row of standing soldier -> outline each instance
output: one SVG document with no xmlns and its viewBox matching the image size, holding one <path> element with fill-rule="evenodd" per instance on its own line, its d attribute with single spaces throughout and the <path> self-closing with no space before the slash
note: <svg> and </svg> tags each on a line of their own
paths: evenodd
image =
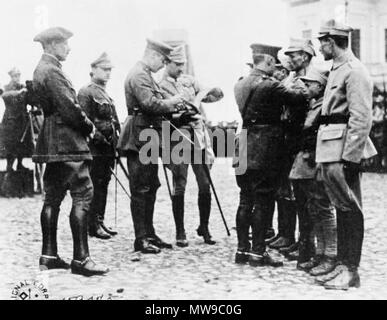
<svg viewBox="0 0 387 320">
<path fill-rule="evenodd" d="M 129 184 L 131 193 L 131 210 L 135 234 L 134 250 L 144 253 L 159 253 L 162 248 L 173 248 L 157 235 L 153 225 L 153 216 L 157 190 L 160 186 L 157 163 L 143 163 L 140 158 L 141 147 L 146 143 L 139 138 L 144 127 L 156 130 L 160 139 L 156 139 L 157 149 L 161 146 L 161 122 L 177 114 L 181 116 L 174 127 L 186 126 L 190 135 L 189 140 L 196 135 L 194 152 L 205 158 L 209 157 L 208 164 L 213 160 L 213 152 L 210 147 L 208 134 L 200 117 L 187 111 L 186 103 L 193 103 L 200 90 L 201 101 L 212 102 L 223 98 L 223 92 L 217 88 L 204 91 L 192 77 L 180 77 L 185 63 L 183 48 L 174 49 L 163 43 L 148 40 L 143 59 L 132 68 L 125 82 L 126 101 L 129 115 L 121 130 L 113 101 L 106 92 L 105 87 L 113 67 L 108 56 L 104 53 L 92 64 L 91 83 L 81 89 L 77 96 L 71 82 L 63 72 L 61 62 L 65 61 L 70 51 L 68 40 L 74 34 L 61 27 L 44 30 L 33 39 L 41 43 L 44 53 L 33 74 L 33 90 L 37 103 L 44 113 L 44 119 L 32 160 L 37 163 L 47 163 L 43 178 L 45 195 L 41 216 L 43 240 L 42 252 L 39 262 L 40 269 L 71 269 L 73 273 L 88 276 L 105 274 L 109 269 L 97 265 L 90 257 L 87 234 L 105 239 L 117 233 L 104 225 L 104 219 L 107 191 L 118 146 L 127 159 Z M 174 188 L 171 196 L 176 227 L 176 244 L 183 247 L 188 245 L 184 228 L 184 196 L 188 164 L 166 165 L 173 173 Z M 72 199 L 70 222 L 74 246 L 73 259 L 70 265 L 58 255 L 56 234 L 60 205 L 69 189 Z M 192 165 L 199 184 L 198 202 L 200 215 L 200 223 L 197 232 L 208 245 L 215 244 L 208 229 L 211 201 L 209 170 Z M 159 87 L 151 75 L 158 71 L 167 63 L 165 76 Z"/>
<path fill-rule="evenodd" d="M 283 67 L 279 66 L 277 72 L 274 55 L 263 46 L 253 45 L 253 67 L 249 76 L 240 80 L 235 87 L 235 95 L 243 120 L 243 128 L 247 130 L 247 136 L 241 135 L 239 139 L 239 153 L 247 149 L 247 172 L 235 176 L 241 190 L 237 218 L 238 249 L 235 258 L 236 263 L 248 263 L 252 266 L 282 266 L 283 262 L 269 255 L 266 249 L 266 245 L 279 250 L 291 259 L 298 259 L 297 268 L 316 276 L 316 282 L 328 289 L 345 289 L 361 286 L 358 271 L 361 255 L 364 226 L 360 188 L 360 160 L 375 155 L 375 150 L 368 136 L 371 128 L 372 92 L 372 82 L 366 69 L 348 48 L 348 38 L 352 28 L 331 20 L 322 26 L 318 37 L 321 44 L 320 50 L 326 60 L 334 60 L 330 74 L 313 68 L 310 63 L 315 53 L 310 41 L 294 41 L 284 54 L 289 56 L 294 72 L 280 82 L 272 77 L 276 70 L 276 76 L 283 75 Z M 278 208 L 279 235 L 273 237 L 270 228 L 276 199 Z M 299 242 L 295 243 L 295 231 L 296 213 L 299 221 Z M 252 228 L 252 243 L 249 238 L 249 228 Z M 298 247 L 298 254 L 293 253 Z"/>
</svg>

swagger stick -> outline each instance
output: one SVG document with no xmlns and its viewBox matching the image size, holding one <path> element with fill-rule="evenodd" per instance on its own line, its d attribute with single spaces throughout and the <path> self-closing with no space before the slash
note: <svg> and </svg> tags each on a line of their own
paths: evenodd
<svg viewBox="0 0 387 320">
<path fill-rule="evenodd" d="M 111 167 L 110 170 L 113 175 L 118 183 L 129 198 L 130 200 L 131 198 L 131 196 L 130 195 L 121 182 L 118 178 L 113 169 Z"/>
<path fill-rule="evenodd" d="M 171 200 L 173 200 L 172 197 L 172 193 L 171 189 L 168 175 L 165 165 L 163 163 L 163 169 L 166 181 L 169 194 Z"/>
<path fill-rule="evenodd" d="M 210 185 L 215 197 L 219 211 L 220 211 L 223 222 L 227 232 L 228 237 L 229 236 L 231 235 L 228 227 L 222 210 L 217 194 L 216 190 L 211 177 L 209 169 L 206 163 L 203 164 L 203 165 L 207 178 L 209 179 Z"/>
</svg>

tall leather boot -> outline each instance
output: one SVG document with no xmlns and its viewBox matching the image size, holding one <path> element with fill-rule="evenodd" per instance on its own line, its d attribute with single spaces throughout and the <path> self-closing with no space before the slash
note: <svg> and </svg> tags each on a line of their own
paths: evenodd
<svg viewBox="0 0 387 320">
<path fill-rule="evenodd" d="M 43 240 L 42 255 L 49 256 L 57 256 L 57 228 L 59 212 L 59 207 L 55 207 L 48 205 L 44 204 L 41 213 L 41 224 Z"/>
<path fill-rule="evenodd" d="M 72 233 L 73 238 L 74 260 L 81 261 L 88 257 L 89 253 L 87 233 L 87 212 L 82 205 L 76 205 L 72 207 L 70 214 L 70 225 Z"/>
<path fill-rule="evenodd" d="M 59 207 L 55 207 L 51 206 L 45 204 L 41 212 L 41 224 L 43 239 L 42 254 L 39 260 L 39 270 L 58 269 L 69 269 L 70 265 L 59 257 L 57 253 L 57 227 L 59 212 Z"/>
<path fill-rule="evenodd" d="M 184 226 L 184 195 L 176 195 L 172 197 L 172 205 L 173 213 L 176 229 L 176 245 L 180 247 L 187 247 L 188 245 L 188 241 L 187 243 L 186 236 Z"/>
<path fill-rule="evenodd" d="M 97 217 L 99 226 L 101 227 L 103 231 L 109 235 L 113 236 L 118 234 L 116 231 L 105 225 L 104 220 L 106 210 L 106 206 L 108 189 L 108 185 L 109 181 L 105 181 L 103 185 L 101 187 L 101 197 L 100 208 L 99 213 Z"/>
<path fill-rule="evenodd" d="M 295 241 L 294 237 L 296 218 L 296 213 L 294 201 L 283 199 L 277 199 L 278 210 L 279 224 L 279 229 L 280 237 L 275 241 L 269 244 L 269 248 L 278 249 L 285 248 L 291 246 Z M 293 230 L 293 232 L 290 231 Z"/>
<path fill-rule="evenodd" d="M 104 194 L 102 189 L 101 191 L 101 186 L 99 182 L 94 180 L 94 195 L 91 203 L 89 212 L 88 217 L 88 231 L 90 236 L 105 240 L 111 238 L 109 234 L 105 233 L 105 232 L 101 226 L 100 220 L 99 216 L 105 211 L 106 197 L 104 202 Z"/>
<path fill-rule="evenodd" d="M 171 249 L 173 248 L 172 244 L 168 243 L 163 240 L 156 234 L 153 223 L 154 212 L 154 208 L 156 199 L 156 193 L 157 189 L 155 190 L 151 190 L 146 194 L 145 213 L 145 222 L 146 236 L 149 242 L 153 245 L 161 249 Z"/>
<path fill-rule="evenodd" d="M 249 254 L 251 246 L 249 239 L 250 220 L 252 212 L 252 207 L 244 205 L 239 205 L 237 212 L 236 219 L 236 223 L 238 243 L 238 247 L 237 252 L 235 256 L 235 263 L 240 264 L 247 263 L 249 259 Z"/>
<path fill-rule="evenodd" d="M 197 230 L 198 235 L 203 237 L 206 244 L 213 245 L 217 242 L 211 240 L 211 237 L 208 226 L 209 224 L 209 220 L 211 209 L 211 194 L 209 193 L 204 193 L 200 194 L 199 192 L 198 201 L 199 210 L 200 218 L 200 224 Z"/>
<path fill-rule="evenodd" d="M 70 215 L 70 223 L 73 239 L 73 259 L 71 263 L 71 269 L 73 274 L 77 274 L 87 276 L 102 275 L 108 272 L 110 270 L 107 268 L 101 267 L 96 264 L 90 257 L 88 244 L 87 231 L 87 209 L 82 205 L 73 205 Z"/>
</svg>

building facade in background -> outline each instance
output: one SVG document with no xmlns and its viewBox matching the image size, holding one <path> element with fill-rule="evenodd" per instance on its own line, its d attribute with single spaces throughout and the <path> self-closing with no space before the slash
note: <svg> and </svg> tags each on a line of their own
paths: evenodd
<svg viewBox="0 0 387 320">
<path fill-rule="evenodd" d="M 387 0 L 283 0 L 288 4 L 290 37 L 307 38 L 316 41 L 316 37 L 322 21 L 334 18 L 349 25 L 355 29 L 351 38 L 351 46 L 354 53 L 368 68 L 374 79 L 376 85 L 383 90 L 383 82 L 387 80 Z M 318 47 L 318 40 L 316 44 Z"/>
</svg>

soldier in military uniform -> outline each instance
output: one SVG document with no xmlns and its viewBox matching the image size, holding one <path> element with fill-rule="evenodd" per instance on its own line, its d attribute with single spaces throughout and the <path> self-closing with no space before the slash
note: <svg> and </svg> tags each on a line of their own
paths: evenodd
<svg viewBox="0 0 387 320">
<path fill-rule="evenodd" d="M 267 217 L 273 209 L 275 193 L 278 186 L 278 173 L 284 141 L 283 140 L 284 135 L 281 120 L 282 107 L 285 102 L 296 109 L 306 101 L 301 91 L 292 90 L 288 89 L 272 77 L 275 67 L 275 58 L 266 52 L 263 46 L 259 52 L 258 44 L 254 56 L 254 68 L 249 76 L 239 81 L 235 87 L 235 96 L 243 121 L 243 128 L 248 132 L 239 141 L 238 154 L 242 149 L 247 151 L 247 172 L 236 172 L 237 183 L 240 188 L 240 200 L 236 218 L 238 242 L 238 248 L 235 258 L 236 263 L 248 263 L 252 266 L 262 266 L 266 265 L 278 267 L 283 265 L 283 263 L 271 257 L 266 251 L 265 238 Z M 252 231 L 252 246 L 251 246 L 248 233 L 251 225 Z"/>
<path fill-rule="evenodd" d="M 364 65 L 356 58 L 348 47 L 350 31 L 354 30 L 333 20 L 329 20 L 321 29 L 319 35 L 321 46 L 320 50 L 326 60 L 334 60 L 324 96 L 322 111 L 322 122 L 318 133 L 316 153 L 316 161 L 321 165 L 321 177 L 327 188 L 328 195 L 336 209 L 337 223 L 337 249 L 339 263 L 332 272 L 316 278 L 317 283 L 323 283 L 326 289 L 346 289 L 360 286 L 360 278 L 358 272 L 361 257 L 364 232 L 364 223 L 360 183 L 361 177 L 360 163 L 362 159 L 375 155 L 376 151 L 369 137 L 372 124 L 372 95 L 373 87 L 371 79 Z"/>
<path fill-rule="evenodd" d="M 158 254 L 162 248 L 172 248 L 171 244 L 165 242 L 157 236 L 153 224 L 153 218 L 156 193 L 160 185 L 158 174 L 158 162 L 148 162 L 149 158 L 143 148 L 146 145 L 154 149 L 159 153 L 161 145 L 161 134 L 162 122 L 166 116 L 178 111 L 183 99 L 180 94 L 167 99 L 162 95 L 161 90 L 151 75 L 160 70 L 168 60 L 169 55 L 173 49 L 166 44 L 152 40 L 147 40 L 147 46 L 142 60 L 137 63 L 130 71 L 125 81 L 125 92 L 128 116 L 119 139 L 118 148 L 126 154 L 130 180 L 131 202 L 131 210 L 136 238 L 134 245 L 135 250 L 143 253 Z M 154 133 L 149 142 L 143 137 L 139 137 L 146 132 Z"/>
<path fill-rule="evenodd" d="M 298 149 L 298 145 L 308 106 L 306 104 L 295 110 L 288 107 L 286 102 L 282 118 L 285 129 L 285 150 L 281 168 L 281 183 L 277 195 L 279 222 L 281 226 L 280 237 L 275 241 L 270 244 L 271 248 L 277 249 L 286 254 L 297 250 L 298 245 L 295 241 L 295 235 L 297 212 L 297 208 L 291 184 L 289 178 L 289 173 Z M 283 52 L 288 56 L 293 69 L 288 78 L 284 81 L 284 85 L 289 88 L 303 88 L 304 84 L 300 79 L 301 76 L 305 76 L 308 71 L 313 68 L 310 63 L 315 54 L 314 48 L 310 40 L 303 40 L 291 39 L 289 47 Z M 289 259 L 298 259 L 297 252 L 293 258 L 291 254 Z"/>
<path fill-rule="evenodd" d="M 29 124 L 26 106 L 26 92 L 25 85 L 20 82 L 21 73 L 16 67 L 11 70 L 8 73 L 11 78 L 10 84 L 5 85 L 3 98 L 6 108 L 2 119 L 3 135 L 2 140 L 5 150 L 7 162 L 7 172 L 12 171 L 15 159 L 17 158 L 17 170 L 26 170 L 22 163 L 24 157 L 32 156 L 33 147 L 31 140 L 30 132 L 28 131 L 29 136 L 26 137 L 21 141 L 24 132 Z"/>
<path fill-rule="evenodd" d="M 42 129 L 39 134 L 33 161 L 37 163 L 47 163 L 43 178 L 44 182 L 45 197 L 41 215 L 41 222 L 43 238 L 42 254 L 39 261 L 40 269 L 67 269 L 71 266 L 60 258 L 57 251 L 57 225 L 61 202 L 69 189 L 73 201 L 70 216 L 70 223 L 73 239 L 73 259 L 71 263 L 72 273 L 88 276 L 105 274 L 108 270 L 97 265 L 90 259 L 87 234 L 87 216 L 93 196 L 93 187 L 89 172 L 89 162 L 92 158 L 87 142 L 87 137 L 92 137 L 95 132 L 95 127 L 78 104 L 76 94 L 71 82 L 63 72 L 61 62 L 65 61 L 70 51 L 67 40 L 72 36 L 71 32 L 61 27 L 45 29 L 35 37 L 34 41 L 42 43 L 44 53 L 34 72 L 33 79 L 33 88 L 45 117 Z"/>
<path fill-rule="evenodd" d="M 300 149 L 295 159 L 289 176 L 291 180 L 296 200 L 298 212 L 300 217 L 299 222 L 299 254 L 297 266 L 298 269 L 307 271 L 312 275 L 320 275 L 331 272 L 335 266 L 336 253 L 337 249 L 336 238 L 336 220 L 332 206 L 324 188 L 324 184 L 316 179 L 317 173 L 317 168 L 315 160 L 315 154 L 316 144 L 324 92 L 328 77 L 328 71 L 318 71 L 312 68 L 301 80 L 305 83 L 306 89 L 310 104 L 303 128 Z"/>
<path fill-rule="evenodd" d="M 195 143 L 192 150 L 191 165 L 198 184 L 198 202 L 200 218 L 200 224 L 197 230 L 198 236 L 203 236 L 205 243 L 212 245 L 216 243 L 211 238 L 208 226 L 209 222 L 211 207 L 211 198 L 210 185 L 205 166 L 210 167 L 214 160 L 214 153 L 212 149 L 209 136 L 203 120 L 200 119 L 178 127 L 184 130 L 184 134 L 188 134 L 189 138 Z M 177 94 L 182 94 L 188 102 L 195 104 L 196 97 L 205 90 L 192 76 L 183 74 L 184 67 L 186 62 L 186 57 L 184 46 L 180 46 L 175 48 L 170 56 L 170 60 L 167 64 L 163 78 L 159 85 L 165 93 L 165 97 L 171 97 Z M 167 166 L 172 171 L 173 177 L 173 187 L 172 202 L 173 212 L 176 228 L 176 244 L 181 247 L 186 247 L 188 244 L 184 227 L 184 197 L 187 180 L 189 162 L 179 163 L 173 163 L 173 159 Z M 204 95 L 201 101 L 206 102 L 214 102 L 220 100 L 223 96 L 222 90 L 214 88 Z M 171 141 L 171 150 L 178 143 Z M 200 159 L 200 163 L 195 163 L 194 159 Z"/>
<path fill-rule="evenodd" d="M 104 225 L 104 219 L 109 181 L 111 180 L 111 169 L 114 168 L 115 152 L 118 134 L 121 130 L 114 103 L 106 91 L 106 84 L 110 78 L 110 74 L 113 67 L 110 59 L 105 52 L 98 59 L 91 64 L 91 83 L 81 89 L 78 94 L 79 103 L 88 117 L 94 124 L 96 128 L 96 132 L 93 138 L 89 141 L 89 145 L 93 158 L 90 173 L 94 188 L 94 194 L 88 217 L 89 235 L 102 239 L 107 239 L 118 233 Z"/>
</svg>

